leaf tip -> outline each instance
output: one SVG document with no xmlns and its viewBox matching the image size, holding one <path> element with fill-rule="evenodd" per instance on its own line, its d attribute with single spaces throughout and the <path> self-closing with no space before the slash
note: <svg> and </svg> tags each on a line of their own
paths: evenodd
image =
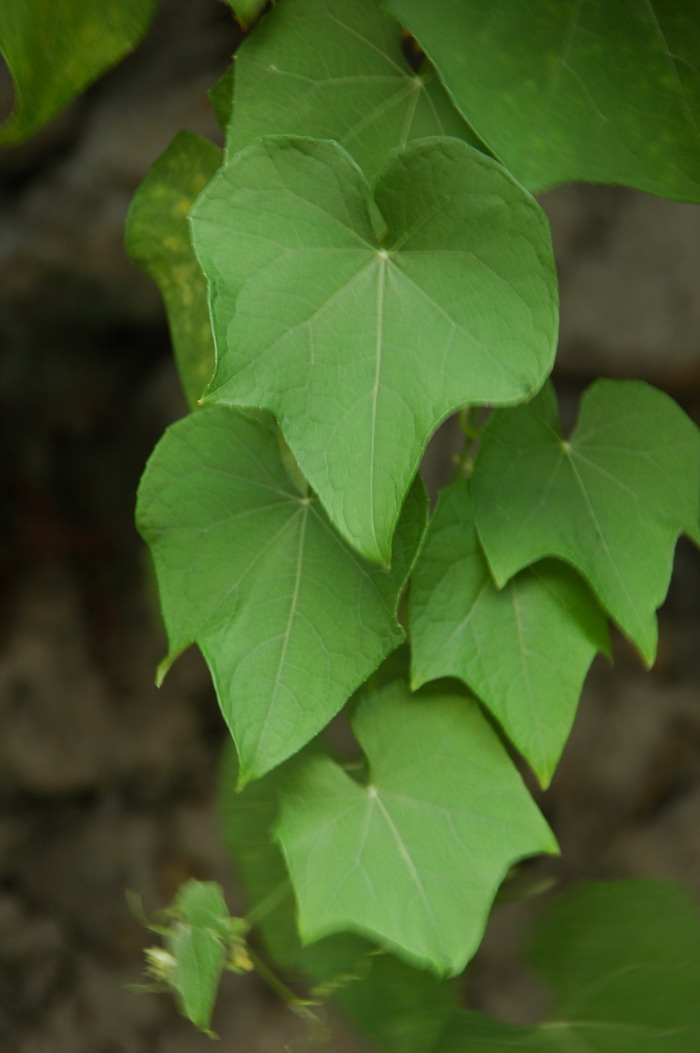
<svg viewBox="0 0 700 1053">
<path fill-rule="evenodd" d="M 168 655 L 160 661 L 156 669 L 155 678 L 155 686 L 159 688 L 161 687 L 172 664 L 173 659 L 171 655 Z"/>
</svg>

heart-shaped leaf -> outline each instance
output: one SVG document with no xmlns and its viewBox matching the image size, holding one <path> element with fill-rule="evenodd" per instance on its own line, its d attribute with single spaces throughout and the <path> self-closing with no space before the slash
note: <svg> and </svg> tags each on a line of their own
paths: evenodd
<svg viewBox="0 0 700 1053">
<path fill-rule="evenodd" d="M 688 1053 L 700 1048 L 700 916 L 684 891 L 672 883 L 649 881 L 582 884 L 556 903 L 538 929 L 530 958 L 537 971 L 546 979 L 556 999 L 553 1017 L 534 1028 L 518 1028 L 475 1014 L 458 1014 L 448 1035 L 441 1040 L 438 1053 L 499 1053 L 515 1049 L 525 1053 Z"/>
<path fill-rule="evenodd" d="M 221 164 L 221 151 L 207 139 L 182 131 L 155 163 L 133 197 L 126 223 L 126 246 L 130 256 L 157 284 L 165 302 L 178 370 L 190 406 L 194 407 L 212 375 L 214 364 L 214 350 L 207 296 L 207 286 L 192 248 L 187 215 L 193 202 Z"/>
<path fill-rule="evenodd" d="M 545 0 L 516 4 L 479 0 L 460 3 L 451 0 L 386 0 L 385 6 L 413 33 L 436 65 L 449 92 L 474 129 L 524 184 L 536 191 L 560 182 L 580 180 L 624 184 L 668 197 L 700 201 L 700 79 L 696 57 L 700 54 L 700 22 L 695 5 L 687 0 L 620 0 L 602 4 L 594 0 Z"/>
<path fill-rule="evenodd" d="M 262 774 L 301 748 L 335 715 L 351 694 L 404 638 L 394 612 L 425 526 L 426 496 L 419 481 L 411 491 L 397 536 L 396 559 L 391 573 L 362 561 L 335 533 L 315 498 L 295 491 L 283 468 L 276 434 L 269 421 L 218 406 L 189 416 L 168 430 L 152 456 L 141 483 L 137 514 L 139 528 L 152 549 L 170 647 L 169 663 L 190 643 L 196 640 L 210 667 L 221 707 L 240 754 L 242 784 Z"/>
<path fill-rule="evenodd" d="M 37 131 L 105 70 L 117 62 L 135 46 L 147 29 L 155 10 L 155 0 L 80 0 L 76 3 L 58 3 L 54 0 L 2 0 L 0 7 L 0 50 L 10 68 L 16 91 L 15 106 L 9 119 L 0 126 L 0 143 L 16 143 Z"/>
<path fill-rule="evenodd" d="M 579 422 L 569 442 L 564 440 L 559 429 L 555 395 L 550 387 L 528 405 L 496 414 L 485 430 L 473 478 L 473 494 L 478 531 L 496 583 L 501 587 L 519 570 L 548 555 L 566 560 L 587 579 L 597 597 L 650 666 L 655 656 L 657 637 L 655 612 L 667 592 L 676 537 L 682 532 L 698 536 L 700 492 L 700 432 L 671 398 L 641 382 L 600 380 L 591 386 L 581 400 Z"/>
<path fill-rule="evenodd" d="M 362 699 L 353 718 L 353 729 L 369 763 L 368 783 L 360 785 L 327 756 L 305 757 L 282 790 L 278 831 L 299 905 L 299 928 L 303 941 L 313 941 L 331 933 L 348 930 L 368 934 L 409 960 L 447 975 L 461 971 L 481 940 L 492 899 L 510 864 L 537 852 L 556 852 L 556 842 L 497 737 L 475 703 L 467 697 L 442 692 L 412 697 L 404 684 L 397 683 Z"/>
<path fill-rule="evenodd" d="M 401 26 L 381 11 L 374 0 L 288 0 L 276 6 L 236 53 L 234 101 L 227 145 L 229 156 L 264 135 L 282 133 L 337 140 L 344 146 L 371 180 L 381 171 L 392 148 L 405 147 L 410 140 L 432 135 L 454 135 L 481 146 L 450 100 L 430 67 L 415 74 L 403 56 Z"/>
<path fill-rule="evenodd" d="M 480 546 L 474 522 L 469 482 L 462 479 L 443 491 L 411 579 L 410 624 L 413 687 L 418 687 L 430 680 L 453 675 L 463 680 L 493 713 L 514 745 L 524 754 L 543 785 L 548 784 L 566 742 L 576 710 L 584 677 L 597 650 L 607 652 L 609 645 L 605 616 L 579 577 L 562 563 L 547 560 L 519 573 L 500 591 L 496 588 Z"/>
<path fill-rule="evenodd" d="M 240 152 L 214 177 L 192 211 L 195 248 L 210 285 L 218 363 L 207 401 L 269 408 L 275 414 L 301 468 L 341 533 L 367 558 L 389 564 L 393 531 L 404 495 L 432 430 L 450 411 L 464 403 L 512 404 L 539 388 L 552 363 L 557 323 L 556 286 L 547 222 L 537 204 L 500 166 L 457 138 L 422 140 L 396 156 L 376 185 L 376 204 L 361 173 L 340 145 L 314 140 L 270 137 Z"/>
</svg>

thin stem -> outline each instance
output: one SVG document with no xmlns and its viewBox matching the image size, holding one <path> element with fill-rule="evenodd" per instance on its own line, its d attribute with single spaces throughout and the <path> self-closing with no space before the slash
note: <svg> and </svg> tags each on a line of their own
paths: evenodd
<svg viewBox="0 0 700 1053">
<path fill-rule="evenodd" d="M 281 882 L 266 896 L 258 903 L 250 909 L 245 918 L 251 928 L 257 926 L 278 904 L 282 902 L 289 892 L 291 885 L 290 880 L 287 878 Z"/>
<path fill-rule="evenodd" d="M 256 952 L 248 947 L 248 953 L 256 971 L 273 992 L 279 996 L 287 1007 L 296 1010 L 304 1009 L 309 1010 L 315 1003 L 310 1000 L 301 998 L 277 976 Z"/>
</svg>

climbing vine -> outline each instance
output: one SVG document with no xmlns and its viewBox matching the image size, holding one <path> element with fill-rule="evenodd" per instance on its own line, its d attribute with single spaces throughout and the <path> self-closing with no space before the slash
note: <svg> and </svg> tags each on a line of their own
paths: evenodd
<svg viewBox="0 0 700 1053">
<path fill-rule="evenodd" d="M 551 374 L 556 355 L 558 287 L 547 219 L 532 194 L 569 180 L 618 183 L 681 200 L 700 201 L 700 23 L 691 3 L 500 2 L 435 0 L 281 0 L 261 16 L 262 3 L 230 3 L 248 33 L 211 99 L 225 133 L 226 149 L 184 131 L 144 178 L 126 223 L 128 252 L 158 283 L 167 306 L 177 364 L 191 412 L 166 432 L 145 468 L 136 519 L 153 556 L 169 645 L 158 679 L 191 643 L 204 654 L 234 746 L 222 776 L 224 828 L 252 902 L 247 919 L 231 919 L 215 886 L 186 885 L 161 926 L 167 947 L 149 957 L 153 977 L 174 989 L 185 1014 L 206 1031 L 221 970 L 259 968 L 309 1020 L 331 995 L 386 1049 L 415 1053 L 545 1048 L 551 1024 L 516 1029 L 459 1008 L 453 982 L 478 946 L 504 875 L 527 856 L 557 852 L 557 841 L 522 780 L 514 751 L 546 788 L 567 740 L 585 676 L 596 652 L 609 653 L 608 622 L 618 627 L 650 667 L 657 647 L 656 611 L 665 597 L 678 535 L 700 542 L 700 434 L 669 396 L 637 380 L 599 380 L 584 394 L 574 432 L 562 434 Z M 568 894 L 541 923 L 531 961 L 551 986 L 561 1044 L 584 1032 L 590 1049 L 666 1048 L 664 1035 L 673 1027 L 681 1050 L 697 1046 L 698 918 L 678 890 L 661 884 L 591 885 Z M 49 0 L 7 0 L 0 15 L 0 43 L 16 82 L 17 100 L 0 142 L 26 136 L 139 39 L 152 6 L 127 0 L 74 5 L 48 27 Z M 437 425 L 456 412 L 465 426 L 465 451 L 431 515 L 418 467 Z M 323 731 L 345 709 L 357 749 L 340 753 Z M 302 969 L 308 996 L 294 996 L 274 971 Z M 669 986 L 661 1009 L 644 998 L 651 975 Z M 58 55 L 49 80 L 36 80 L 47 50 Z M 651 943 L 636 921 L 643 913 L 659 936 Z M 268 964 L 248 945 L 251 931 L 262 939 Z M 599 994 L 582 995 L 591 978 Z"/>
</svg>

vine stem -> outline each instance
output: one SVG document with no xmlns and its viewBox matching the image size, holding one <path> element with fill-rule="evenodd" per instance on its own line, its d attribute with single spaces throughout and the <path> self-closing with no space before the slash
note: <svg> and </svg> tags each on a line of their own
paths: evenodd
<svg viewBox="0 0 700 1053">
<path fill-rule="evenodd" d="M 313 1000 L 301 998 L 287 985 L 283 982 L 253 949 L 248 946 L 248 954 L 258 974 L 274 993 L 278 995 L 287 1007 L 295 1011 L 305 1011 L 313 1015 L 312 1007 L 317 1004 Z"/>
</svg>

